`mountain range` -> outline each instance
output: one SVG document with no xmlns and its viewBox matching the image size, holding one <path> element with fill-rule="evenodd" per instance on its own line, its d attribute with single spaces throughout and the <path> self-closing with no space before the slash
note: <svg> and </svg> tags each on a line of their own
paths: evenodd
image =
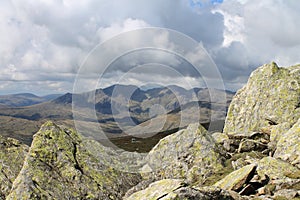
<svg viewBox="0 0 300 200">
<path fill-rule="evenodd" d="M 1 95 L 0 96 L 0 106 L 3 107 L 17 107 L 28 106 L 45 102 L 50 101 L 59 97 L 62 94 L 52 94 L 44 96 L 39 96 L 29 93 L 18 93 L 20 94 Z"/>
<path fill-rule="evenodd" d="M 52 120 L 59 124 L 69 126 L 75 128 L 74 117 L 76 120 L 76 128 L 82 129 L 81 134 L 100 140 L 104 137 L 98 134 L 99 126 L 108 137 L 112 138 L 127 137 L 137 137 L 142 138 L 150 134 L 163 133 L 161 137 L 174 132 L 185 127 L 190 123 L 199 121 L 208 129 L 211 122 L 215 122 L 211 128 L 215 130 L 222 130 L 223 124 L 228 106 L 234 94 L 232 91 L 223 91 L 215 89 L 199 88 L 195 88 L 188 90 L 174 85 L 166 87 L 161 87 L 144 90 L 136 86 L 130 85 L 114 85 L 103 89 L 77 94 L 51 95 L 43 97 L 39 97 L 31 94 L 20 94 L 0 96 L 0 118 L 2 122 L 0 125 L 2 135 L 12 137 L 28 144 L 32 142 L 32 136 L 45 121 Z M 160 128 L 158 124 L 162 124 Z"/>
</svg>

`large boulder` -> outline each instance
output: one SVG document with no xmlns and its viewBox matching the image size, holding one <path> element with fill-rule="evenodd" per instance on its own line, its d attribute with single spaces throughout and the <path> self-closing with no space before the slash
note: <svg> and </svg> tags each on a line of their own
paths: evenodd
<svg viewBox="0 0 300 200">
<path fill-rule="evenodd" d="M 110 164 L 103 161 L 93 154 L 83 145 L 82 138 L 75 131 L 59 127 L 51 122 L 47 122 L 41 128 L 38 133 L 34 135 L 34 138 L 28 154 L 25 160 L 22 170 L 14 182 L 11 192 L 7 199 L 120 199 L 128 189 L 137 184 L 140 179 L 138 175 L 116 171 Z M 101 148 L 99 152 L 103 151 Z"/>
<path fill-rule="evenodd" d="M 267 195 L 272 199 L 294 199 L 295 196 L 297 196 L 297 192 L 300 191 L 300 169 L 292 165 L 291 164 L 280 159 L 277 159 L 273 157 L 266 157 L 257 162 L 257 172 L 256 179 L 252 181 L 252 185 L 261 187 L 257 189 L 257 194 L 262 196 Z M 257 183 L 265 183 L 259 185 Z"/>
<path fill-rule="evenodd" d="M 287 123 L 291 126 L 296 123 L 300 116 L 300 65 L 287 68 L 280 68 L 274 63 L 261 66 L 252 73 L 246 85 L 236 93 L 230 105 L 225 123 L 224 132 L 228 133 L 233 132 L 237 133 L 259 131 L 270 125 L 274 125 L 282 123 Z"/>
<path fill-rule="evenodd" d="M 181 130 L 176 133 L 162 139 L 149 153 L 146 158 L 147 164 L 142 168 L 141 172 L 144 173 L 144 177 L 150 177 L 156 180 L 168 178 L 182 179 L 186 179 L 188 183 L 201 185 L 206 183 L 212 175 L 219 174 L 216 172 L 221 172 L 225 173 L 224 166 L 224 157 L 220 155 L 221 148 L 216 144 L 214 139 L 200 124 L 191 124 L 185 129 Z"/>
<path fill-rule="evenodd" d="M 257 172 L 260 177 L 268 176 L 271 180 L 278 179 L 291 178 L 296 179 L 300 179 L 300 169 L 282 160 L 271 157 L 265 157 L 258 162 Z"/>
<path fill-rule="evenodd" d="M 275 152 L 274 157 L 279 158 L 292 164 L 298 166 L 296 167 L 300 168 L 300 119 L 298 119 L 298 122 L 290 129 L 285 133 L 283 135 L 279 140 L 277 143 L 276 151 Z"/>
<path fill-rule="evenodd" d="M 24 160 L 29 148 L 27 145 L 23 144 L 16 140 L 11 138 L 7 138 L 0 136 L 0 199 L 4 199 L 9 193 L 13 182 L 19 173 L 23 165 Z"/>
</svg>

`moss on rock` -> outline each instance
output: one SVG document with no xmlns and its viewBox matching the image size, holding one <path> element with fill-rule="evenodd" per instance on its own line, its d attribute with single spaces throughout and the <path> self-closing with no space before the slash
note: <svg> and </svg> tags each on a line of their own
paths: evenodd
<svg viewBox="0 0 300 200">
<path fill-rule="evenodd" d="M 292 164 L 295 165 L 299 168 L 300 168 L 300 118 L 299 118 L 297 123 L 279 139 L 274 156 L 274 157 L 279 158 Z"/>
<path fill-rule="evenodd" d="M 151 150 L 146 158 L 147 164 L 143 169 L 153 172 L 144 174 L 153 177 L 157 180 L 166 178 L 187 179 L 188 183 L 196 185 L 201 185 L 205 183 L 208 178 L 217 172 L 223 170 L 224 165 L 223 160 L 224 159 L 219 153 L 219 147 L 209 133 L 200 125 L 196 124 L 188 125 L 188 128 L 166 137 L 163 139 Z"/>
<path fill-rule="evenodd" d="M 289 163 L 286 162 L 272 157 L 265 157 L 258 162 L 257 172 L 260 177 L 264 177 L 266 175 L 271 179 L 282 179 L 288 177 L 288 178 L 299 179 L 300 177 L 300 170 Z"/>
<path fill-rule="evenodd" d="M 252 164 L 243 167 L 231 173 L 221 180 L 214 184 L 215 187 L 219 187 L 222 189 L 226 190 L 230 190 L 237 191 L 242 188 L 243 184 L 250 180 L 254 174 L 256 167 L 256 165 Z"/>
<path fill-rule="evenodd" d="M 38 133 L 34 135 L 34 138 L 28 154 L 25 160 L 24 165 L 20 173 L 14 182 L 12 190 L 7 199 L 120 199 L 126 191 L 140 180 L 138 175 L 116 171 L 112 167 L 89 152 L 83 144 L 83 138 L 74 131 L 60 127 L 51 122 L 48 122 L 43 125 Z"/>
<path fill-rule="evenodd" d="M 224 132 L 247 132 L 258 131 L 268 126 L 271 120 L 277 124 L 286 122 L 291 126 L 296 123 L 296 122 L 300 116 L 300 108 L 298 107 L 300 102 L 299 95 L 300 97 L 300 66 L 296 66 L 288 68 L 280 68 L 274 63 L 261 66 L 252 73 L 246 85 L 236 93 L 230 105 L 226 119 L 224 130 Z"/>
<path fill-rule="evenodd" d="M 13 182 L 19 173 L 23 165 L 24 160 L 29 148 L 27 145 L 23 144 L 16 140 L 11 138 L 7 138 L 0 136 L 0 199 L 4 199 L 9 193 L 11 189 L 12 185 Z"/>
<path fill-rule="evenodd" d="M 160 199 L 166 196 L 172 196 L 173 191 L 183 186 L 184 184 L 184 182 L 182 180 L 178 179 L 164 179 L 159 181 L 158 181 L 151 184 L 145 189 L 137 192 L 133 194 L 127 198 L 124 199 L 129 200 L 143 200 Z"/>
<path fill-rule="evenodd" d="M 205 187 L 197 188 L 191 187 L 185 184 L 182 180 L 174 179 L 164 179 L 151 184 L 146 188 L 131 195 L 131 196 L 124 198 L 126 200 L 155 200 L 159 199 L 164 200 L 174 200 L 195 199 L 199 199 L 206 200 L 215 199 L 232 200 L 234 199 L 229 192 L 223 190 L 215 187 Z"/>
</svg>

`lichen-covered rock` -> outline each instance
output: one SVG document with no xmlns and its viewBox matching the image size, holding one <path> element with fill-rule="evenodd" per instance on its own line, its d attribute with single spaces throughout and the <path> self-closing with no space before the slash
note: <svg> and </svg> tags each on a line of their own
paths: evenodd
<svg viewBox="0 0 300 200">
<path fill-rule="evenodd" d="M 22 170 L 14 182 L 11 193 L 6 199 L 120 199 L 128 189 L 137 184 L 140 176 L 127 173 L 122 173 L 117 171 L 110 165 L 104 162 L 89 152 L 82 143 L 82 139 L 75 131 L 59 127 L 51 122 L 47 122 L 41 128 L 38 133 L 34 135 L 34 138 L 28 154 L 25 160 Z"/>
<path fill-rule="evenodd" d="M 27 145 L 23 144 L 16 140 L 11 138 L 5 138 L 1 136 L 0 137 L 0 199 L 4 199 L 9 193 L 13 182 L 19 173 L 23 165 L 24 160 L 29 148 Z"/>
<path fill-rule="evenodd" d="M 216 143 L 220 144 L 225 143 L 223 142 L 229 139 L 229 138 L 227 134 L 219 132 L 216 132 L 212 134 L 212 136 L 214 139 Z"/>
<path fill-rule="evenodd" d="M 275 199 L 292 199 L 296 197 L 297 195 L 298 197 L 298 194 L 296 190 L 290 189 L 282 189 L 284 190 L 280 190 L 276 192 L 275 193 L 274 195 Z"/>
<path fill-rule="evenodd" d="M 251 164 L 243 167 L 231 173 L 221 180 L 214 184 L 214 186 L 218 187 L 225 190 L 230 190 L 237 191 L 241 189 L 244 184 L 250 180 L 253 176 L 255 172 L 256 166 L 255 164 Z"/>
<path fill-rule="evenodd" d="M 279 158 L 292 164 L 298 166 L 296 167 L 300 168 L 300 118 L 299 118 L 297 123 L 279 139 L 276 150 L 274 156 L 274 157 Z"/>
<path fill-rule="evenodd" d="M 271 179 L 282 179 L 288 177 L 288 178 L 299 179 L 300 177 L 300 170 L 292 165 L 282 160 L 271 157 L 265 157 L 258 162 L 257 171 L 257 172 L 260 177 L 264 177 L 266 175 Z"/>
<path fill-rule="evenodd" d="M 278 140 L 291 128 L 290 124 L 286 122 L 282 123 L 281 123 L 277 125 L 272 126 L 272 128 L 270 134 L 270 140 L 271 142 L 275 142 L 277 145 Z"/>
<path fill-rule="evenodd" d="M 271 180 L 267 186 L 270 191 L 271 189 L 272 193 L 273 193 L 280 190 L 287 189 L 291 189 L 295 190 L 300 191 L 300 179 L 295 179 L 287 178 L 288 177 L 281 179 Z"/>
<path fill-rule="evenodd" d="M 223 190 L 215 187 L 211 187 L 195 188 L 188 186 L 181 180 L 177 179 L 164 179 L 159 181 L 158 181 L 151 184 L 145 189 L 137 192 L 128 197 L 123 198 L 126 200 L 154 200 L 158 199 L 165 200 L 191 199 L 196 199 L 207 200 L 216 199 L 233 200 L 233 199 L 229 192 Z"/>
<path fill-rule="evenodd" d="M 272 126 L 270 132 L 270 143 L 268 145 L 268 149 L 269 147 L 270 151 L 274 153 L 276 149 L 277 145 L 277 143 L 280 139 L 291 127 L 289 123 L 285 122 L 283 123 L 282 123 Z"/>
<path fill-rule="evenodd" d="M 143 167 L 141 173 L 145 176 L 155 177 L 156 180 L 168 178 L 183 179 L 187 179 L 187 182 L 193 184 L 204 184 L 206 180 L 217 172 L 224 171 L 223 166 L 223 158 L 219 153 L 219 146 L 215 144 L 214 140 L 202 126 L 197 124 L 190 124 L 188 128 L 166 137 L 163 139 L 151 150 L 146 158 L 147 165 Z"/>
<path fill-rule="evenodd" d="M 265 155 L 260 152 L 254 151 L 250 151 L 252 152 L 246 152 L 233 154 L 232 157 L 226 162 L 230 161 L 234 170 L 240 169 L 241 168 L 247 165 L 251 164 L 255 164 L 265 156 Z"/>
<path fill-rule="evenodd" d="M 143 180 L 133 187 L 127 191 L 125 195 L 124 194 L 123 199 L 125 199 L 132 195 L 133 194 L 139 191 L 144 190 L 149 187 L 150 184 L 156 181 L 152 179 L 147 179 L 149 180 Z"/>
<path fill-rule="evenodd" d="M 171 198 L 170 200 L 193 199 L 210 200 L 214 199 L 231 200 L 242 200 L 242 198 L 240 195 L 231 193 L 231 192 L 220 189 L 221 188 L 211 187 L 194 188 L 192 187 L 183 187 L 173 192 L 177 195 L 174 195 L 175 198 Z"/>
<path fill-rule="evenodd" d="M 262 128 L 267 127 L 271 124 L 274 125 L 285 122 L 290 124 L 291 127 L 300 118 L 300 65 L 287 68 L 279 68 L 275 63 L 271 63 L 258 68 L 252 73 L 246 85 L 236 93 L 230 105 L 225 123 L 224 132 L 233 132 L 237 133 L 244 132 L 260 131 Z"/>
<path fill-rule="evenodd" d="M 173 196 L 171 193 L 177 189 L 178 189 L 183 186 L 184 186 L 184 182 L 182 180 L 178 179 L 164 179 L 150 184 L 146 189 L 139 191 L 124 199 L 129 200 L 142 200 L 157 199 L 161 199 L 166 197 L 167 196 Z"/>
<path fill-rule="evenodd" d="M 132 172 L 138 173 L 138 171 L 145 163 L 144 159 L 146 155 L 136 152 L 129 152 L 119 149 L 115 149 L 108 147 L 103 146 L 102 144 L 92 139 L 84 138 L 84 140 L 82 140 L 82 146 L 84 146 L 87 151 L 95 157 L 97 157 L 101 162 L 107 164 L 105 165 L 113 166 L 113 168 L 119 171 Z"/>
</svg>

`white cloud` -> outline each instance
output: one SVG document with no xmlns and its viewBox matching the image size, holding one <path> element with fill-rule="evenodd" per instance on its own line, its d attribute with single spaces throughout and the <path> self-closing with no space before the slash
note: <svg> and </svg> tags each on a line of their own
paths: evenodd
<svg viewBox="0 0 300 200">
<path fill-rule="evenodd" d="M 97 32 L 101 42 L 102 42 L 115 36 L 121 33 L 133 30 L 140 28 L 149 27 L 150 25 L 145 22 L 145 21 L 137 19 L 128 18 L 124 20 L 126 21 L 122 21 L 122 23 L 114 23 L 112 24 L 108 27 L 100 27 Z"/>
<path fill-rule="evenodd" d="M 300 16 L 299 10 L 300 6 L 293 1 L 268 0 L 262 1 L 257 0 L 245 1 L 233 1 L 227 0 L 214 11 L 221 13 L 224 17 L 224 24 L 225 26 L 223 47 L 214 50 L 214 57 L 220 68 L 224 76 L 229 82 L 236 76 L 248 76 L 252 70 L 262 64 L 274 61 L 283 66 L 293 65 L 300 62 L 299 56 L 295 52 L 300 52 L 300 39 L 298 35 L 300 31 L 300 23 L 298 19 Z"/>
<path fill-rule="evenodd" d="M 261 64 L 275 60 L 280 65 L 291 65 L 300 62 L 298 52 L 300 52 L 300 25 L 299 16 L 300 4 L 295 1 L 269 0 L 226 0 L 221 4 L 210 5 L 206 0 L 200 2 L 208 6 L 191 6 L 191 0 L 154 0 L 150 1 L 142 0 L 113 0 L 109 1 L 101 0 L 74 1 L 68 0 L 45 0 L 39 1 L 29 0 L 0 1 L 0 79 L 2 87 L 0 93 L 4 93 L 8 91 L 29 90 L 40 92 L 57 90 L 72 91 L 72 82 L 79 66 L 90 51 L 98 44 L 120 33 L 143 27 L 155 26 L 173 29 L 184 33 L 202 43 L 218 65 L 226 83 L 231 88 L 240 87 L 253 69 Z M 164 33 L 150 38 L 135 35 L 111 47 L 111 51 L 123 46 L 129 47 L 145 41 L 150 41 L 172 49 L 178 48 L 170 41 L 170 36 Z M 138 65 L 143 56 L 137 54 L 127 58 L 128 63 Z M 178 60 L 160 53 L 161 59 L 175 66 Z M 186 77 L 193 77 L 188 69 L 184 68 L 181 72 L 185 72 Z M 157 82 L 165 82 L 164 78 L 157 76 Z M 124 72 L 128 69 L 124 67 L 118 71 Z M 197 53 L 192 58 L 198 60 Z M 40 83 L 44 82 L 50 81 L 49 85 Z M 134 79 L 130 79 L 131 83 L 135 83 Z M 23 85 L 16 81 L 24 81 Z M 196 0 L 195 5 L 200 1 Z"/>
<path fill-rule="evenodd" d="M 244 22 L 244 18 L 239 15 L 226 12 L 227 11 L 218 10 L 220 11 L 216 11 L 220 13 L 224 16 L 224 23 L 225 27 L 224 32 L 224 38 L 223 45 L 224 47 L 228 47 L 232 42 L 244 42 L 244 33 L 245 27 Z"/>
</svg>

